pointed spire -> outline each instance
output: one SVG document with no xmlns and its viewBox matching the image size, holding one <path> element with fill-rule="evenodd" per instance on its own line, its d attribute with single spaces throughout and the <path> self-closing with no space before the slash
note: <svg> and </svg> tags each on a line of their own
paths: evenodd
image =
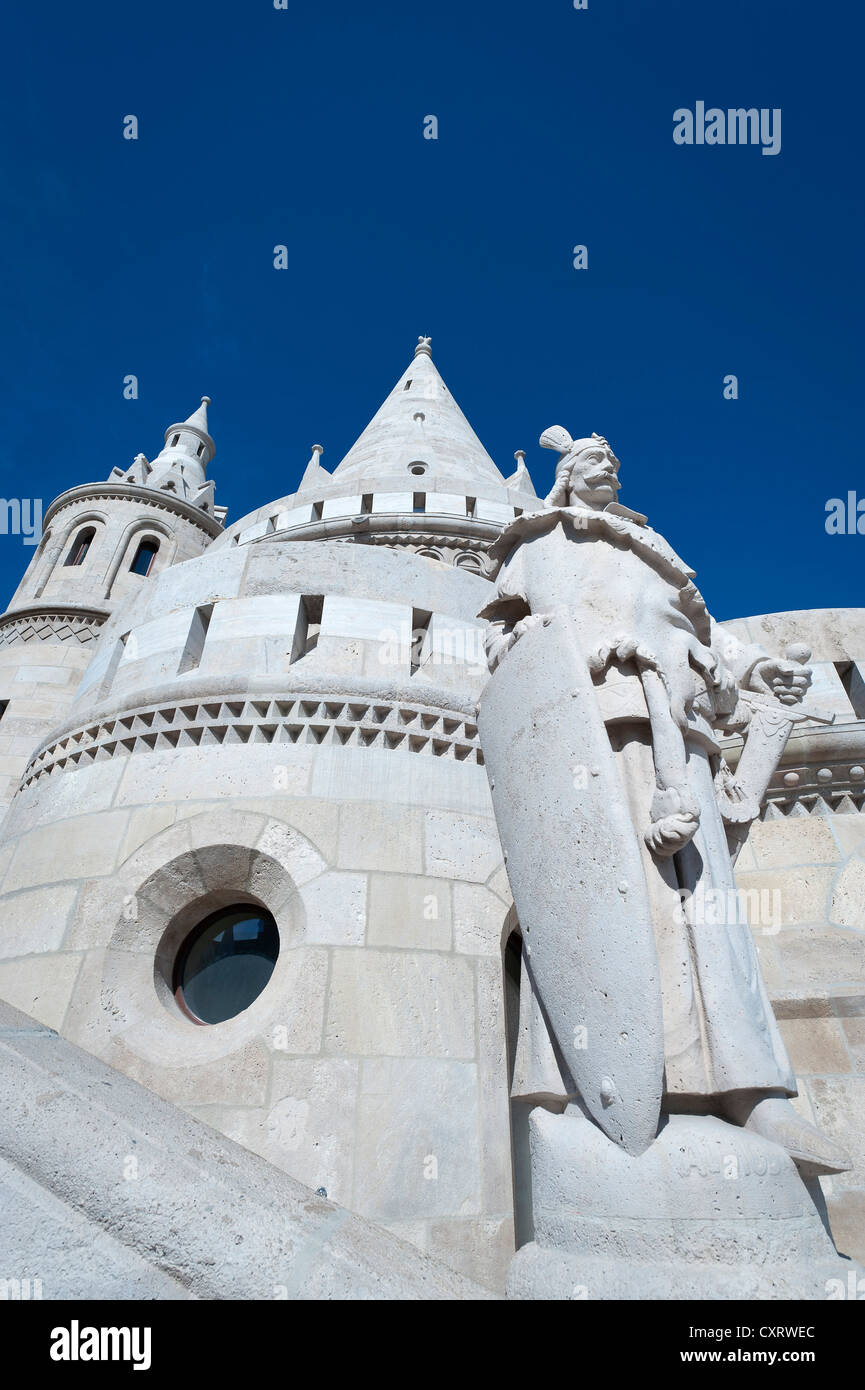
<svg viewBox="0 0 865 1390">
<path fill-rule="evenodd" d="M 311 486 L 321 485 L 325 481 L 331 481 L 331 476 L 321 464 L 319 459 L 324 451 L 320 444 L 313 444 L 311 451 L 311 456 L 299 485 L 298 493 Z"/>
<path fill-rule="evenodd" d="M 200 405 L 196 409 L 185 421 L 171 425 L 165 430 L 165 438 L 166 446 L 175 435 L 180 435 L 179 443 L 183 443 L 183 436 L 185 432 L 193 434 L 199 441 L 203 441 L 207 447 L 205 466 L 213 457 L 215 453 L 215 444 L 208 432 L 207 407 L 212 403 L 210 397 L 202 396 Z"/>
<path fill-rule="evenodd" d="M 333 478 L 356 481 L 359 491 L 385 486 L 394 492 L 419 486 L 417 477 L 426 474 L 425 487 L 434 483 L 439 491 L 470 491 L 473 485 L 503 486 L 504 479 L 446 386 L 432 360 L 430 337 L 419 337 L 411 363 L 333 474 Z"/>
<path fill-rule="evenodd" d="M 202 396 L 200 405 L 186 420 L 169 426 L 165 433 L 165 445 L 152 464 L 147 476 L 147 485 L 157 490 L 168 491 L 193 502 L 204 510 L 212 510 L 212 488 L 207 484 L 206 470 L 215 453 L 215 444 L 208 431 L 207 408 L 211 403 L 210 397 Z"/>
<path fill-rule="evenodd" d="M 523 492 L 532 496 L 537 495 L 525 462 L 526 455 L 524 450 L 518 450 L 513 454 L 518 466 L 514 473 L 506 479 L 506 486 L 510 489 Z"/>
<path fill-rule="evenodd" d="M 202 396 L 200 405 L 188 418 L 185 422 L 185 424 L 193 427 L 206 434 L 208 430 L 207 412 L 207 408 L 212 402 L 208 396 Z"/>
</svg>

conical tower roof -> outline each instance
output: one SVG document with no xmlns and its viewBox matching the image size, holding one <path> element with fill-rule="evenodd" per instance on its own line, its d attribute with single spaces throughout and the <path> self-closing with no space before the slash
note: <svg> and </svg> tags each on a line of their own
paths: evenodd
<svg viewBox="0 0 865 1390">
<path fill-rule="evenodd" d="M 185 421 L 170 425 L 165 432 L 165 441 L 168 445 L 169 438 L 178 432 L 190 431 L 206 444 L 208 451 L 208 461 L 215 455 L 215 445 L 208 431 L 207 407 L 211 404 L 211 399 L 207 396 L 202 396 L 200 405 L 196 409 Z"/>
<path fill-rule="evenodd" d="M 426 475 L 425 486 L 432 482 L 458 484 L 463 491 L 476 484 L 502 488 L 504 478 L 474 432 L 433 363 L 429 338 L 420 338 L 411 363 L 333 474 L 334 481 L 357 484 L 360 491 L 370 484 L 392 483 L 395 488 L 410 485 L 411 474 Z"/>
<path fill-rule="evenodd" d="M 206 434 L 208 431 L 207 408 L 211 403 L 211 399 L 207 396 L 202 396 L 200 404 L 184 423 L 194 427 Z"/>
</svg>

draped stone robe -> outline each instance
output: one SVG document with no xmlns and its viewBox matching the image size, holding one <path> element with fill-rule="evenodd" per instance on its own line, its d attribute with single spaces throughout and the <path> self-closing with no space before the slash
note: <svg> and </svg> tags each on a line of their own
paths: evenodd
<svg viewBox="0 0 865 1390">
<path fill-rule="evenodd" d="M 712 622 L 689 570 L 660 536 L 643 524 L 646 519 L 615 504 L 602 513 L 579 507 L 550 508 L 518 518 L 496 543 L 497 597 L 481 614 L 490 620 L 488 655 L 493 671 L 526 627 L 566 607 L 577 618 L 584 651 L 594 657 L 594 692 L 614 755 L 620 789 L 640 851 L 650 904 L 661 986 L 665 1065 L 664 1090 L 669 1106 L 681 1109 L 687 1097 L 701 1098 L 696 1108 L 707 1108 L 706 1098 L 744 1089 L 796 1093 L 793 1073 L 763 984 L 750 927 L 733 912 L 722 925 L 707 925 L 687 897 L 702 888 L 732 894 L 736 883 L 713 782 L 721 762 L 715 727 L 722 719 L 717 678 L 721 662 L 742 685 L 764 650 L 744 647 Z M 543 1007 L 543 987 L 524 948 L 519 1033 L 512 1095 L 539 1103 L 560 1103 L 577 1093 Z M 670 856 L 653 852 L 645 841 L 659 784 L 658 730 L 666 741 L 679 737 L 686 784 L 680 790 L 699 813 L 699 822 L 691 839 Z M 649 710 L 641 672 L 649 658 L 666 694 L 668 728 Z M 629 641 L 642 648 L 641 658 L 628 659 Z M 574 1021 L 580 1018 L 579 1000 L 575 1000 Z"/>
</svg>

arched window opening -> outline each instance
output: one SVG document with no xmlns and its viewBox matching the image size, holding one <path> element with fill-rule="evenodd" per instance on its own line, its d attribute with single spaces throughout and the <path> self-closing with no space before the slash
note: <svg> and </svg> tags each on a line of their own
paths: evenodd
<svg viewBox="0 0 865 1390">
<path fill-rule="evenodd" d="M 142 576 L 146 576 L 150 573 L 154 560 L 159 548 L 158 541 L 148 538 L 140 542 L 130 567 L 130 572 Z"/>
<path fill-rule="evenodd" d="M 178 1005 L 194 1023 L 212 1025 L 234 1017 L 248 1008 L 267 986 L 279 954 L 279 932 L 272 915 L 263 908 L 249 904 L 238 904 L 211 913 L 189 934 L 178 952 L 173 972 L 173 991 Z"/>
<path fill-rule="evenodd" d="M 172 439 L 171 443 L 171 447 L 175 447 L 179 444 L 180 434 L 175 434 Z"/>
<path fill-rule="evenodd" d="M 479 575 L 484 574 L 484 567 L 483 562 L 478 555 L 470 553 L 462 553 L 456 557 L 455 566 Z"/>
<path fill-rule="evenodd" d="M 88 527 L 78 533 L 71 546 L 65 562 L 65 566 L 79 566 L 83 564 L 95 535 L 95 527 Z"/>
<path fill-rule="evenodd" d="M 521 1099 L 513 1099 L 511 1103 L 511 1134 L 515 1231 L 515 1245 L 519 1248 L 534 1239 L 528 1118 L 533 1105 Z M 520 930 L 515 928 L 509 935 L 504 952 L 504 983 L 507 1054 L 507 1081 L 509 1092 L 513 1084 L 519 1033 L 522 972 L 522 940 Z"/>
</svg>

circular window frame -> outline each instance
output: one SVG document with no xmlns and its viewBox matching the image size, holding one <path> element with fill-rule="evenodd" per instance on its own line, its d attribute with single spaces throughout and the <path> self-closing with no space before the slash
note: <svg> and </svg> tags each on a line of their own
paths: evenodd
<svg viewBox="0 0 865 1390">
<path fill-rule="evenodd" d="M 408 470 L 413 476 L 424 476 L 428 471 L 428 464 L 420 460 L 416 460 L 409 463 Z"/>
<path fill-rule="evenodd" d="M 180 938 L 175 949 L 168 976 L 166 981 L 175 1005 L 182 1017 L 198 1027 L 215 1028 L 238 1019 L 262 997 L 270 983 L 282 950 L 282 943 L 279 925 L 273 913 L 267 907 L 250 899 L 243 901 L 234 898 L 230 901 L 215 907 L 201 919 L 190 925 Z M 248 913 L 250 917 L 268 917 L 276 935 L 276 953 L 273 959 L 270 975 L 260 991 L 241 1009 L 223 1019 L 211 1021 L 202 1018 L 193 1011 L 184 996 L 183 974 L 190 954 L 195 945 L 209 928 L 217 921 L 229 913 Z"/>
</svg>

